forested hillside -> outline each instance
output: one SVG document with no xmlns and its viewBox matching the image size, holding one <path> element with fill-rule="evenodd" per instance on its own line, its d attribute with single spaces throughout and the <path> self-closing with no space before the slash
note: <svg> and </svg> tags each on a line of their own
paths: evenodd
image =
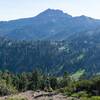
<svg viewBox="0 0 100 100">
<path fill-rule="evenodd" d="M 47 9 L 45 11 L 34 17 L 10 21 L 0 22 L 0 69 L 4 70 L 7 69 L 13 72 L 20 73 L 18 72 L 28 71 L 32 71 L 33 69 L 37 69 L 47 74 L 60 76 L 65 71 L 67 71 L 71 73 L 77 72 L 79 70 L 85 70 L 88 76 L 100 74 L 100 69 L 99 67 L 100 63 L 99 58 L 100 60 L 99 52 L 100 54 L 100 20 L 98 20 L 85 16 L 72 17 L 71 15 L 65 13 L 60 10 Z"/>
<path fill-rule="evenodd" d="M 100 53 L 99 40 L 97 37 L 96 40 L 89 36 L 89 37 L 85 35 L 82 35 L 82 37 L 77 36 L 77 38 L 73 38 L 72 40 L 64 41 L 17 41 L 9 40 L 5 38 L 0 38 L 0 69 L 4 70 L 7 69 L 14 72 L 32 71 L 33 69 L 37 69 L 45 73 L 45 74 L 60 75 L 65 71 L 71 72 L 72 73 L 77 71 L 81 69 L 81 70 L 85 70 L 88 75 L 100 74 L 99 73 L 100 70 L 99 65 L 99 58 L 100 58 L 98 54 Z M 92 38 L 92 42 L 91 40 Z"/>
</svg>

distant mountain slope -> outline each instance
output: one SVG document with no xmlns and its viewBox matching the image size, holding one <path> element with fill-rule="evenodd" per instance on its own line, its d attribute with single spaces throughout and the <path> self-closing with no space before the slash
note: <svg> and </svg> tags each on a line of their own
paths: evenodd
<svg viewBox="0 0 100 100">
<path fill-rule="evenodd" d="M 58 10 L 48 9 L 36 16 L 35 17 L 22 19 L 16 20 L 5 22 L 0 22 L 0 36 L 4 36 L 11 39 L 22 40 L 54 40 L 62 40 L 67 39 L 67 38 L 75 33 L 80 33 L 78 32 L 86 31 L 100 27 L 100 20 L 95 20 L 97 19 L 90 18 L 86 16 L 72 17 L 72 16 L 62 12 L 63 11 Z"/>
<path fill-rule="evenodd" d="M 73 72 L 74 72 L 80 69 L 84 69 L 88 74 L 89 75 L 100 74 L 100 24 L 100 20 L 98 20 L 91 18 L 85 16 L 73 17 L 67 14 L 66 14 L 59 10 L 55 10 L 49 9 L 32 18 L 21 19 L 12 21 L 4 22 L 0 22 L 0 35 L 5 38 L 0 38 L 0 69 L 8 69 L 15 72 L 30 71 L 32 71 L 32 69 L 37 69 L 41 70 L 45 73 L 51 73 L 55 75 L 61 75 L 64 71 Z M 22 40 L 20 41 L 15 41 L 17 40 Z"/>
<path fill-rule="evenodd" d="M 23 41 L 15 41 L 9 40 L 5 38 L 0 38 L 0 69 L 4 70 L 7 69 L 11 71 L 16 72 L 31 71 L 35 69 L 41 70 L 44 72 L 42 73 L 49 74 L 47 73 L 54 75 L 62 75 L 63 72 L 67 71 L 71 73 L 76 72 L 76 71 L 81 69 L 86 71 L 87 73 L 87 75 L 91 75 L 100 74 L 100 33 L 100 29 L 95 29 L 97 30 L 92 30 L 84 32 L 78 33 L 77 34 L 77 35 L 72 36 L 68 39 L 64 41 Z"/>
</svg>

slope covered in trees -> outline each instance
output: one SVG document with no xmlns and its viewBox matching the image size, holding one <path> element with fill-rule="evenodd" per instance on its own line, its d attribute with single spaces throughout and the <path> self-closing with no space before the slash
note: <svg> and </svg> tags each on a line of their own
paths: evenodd
<svg viewBox="0 0 100 100">
<path fill-rule="evenodd" d="M 5 38 L 0 38 L 0 69 L 4 70 L 5 69 L 11 70 L 11 71 L 15 72 L 30 71 L 33 69 L 37 69 L 42 71 L 46 74 L 61 75 L 64 71 L 68 70 L 67 71 L 72 73 L 77 71 L 78 70 L 86 70 L 84 71 L 90 75 L 99 74 L 100 70 L 99 66 L 100 64 L 100 60 L 99 62 L 100 56 L 98 55 L 100 52 L 100 28 L 99 30 L 100 24 L 100 20 L 98 20 L 91 18 L 85 16 L 73 17 L 59 10 L 55 10 L 49 9 L 32 18 L 29 18 L 16 20 L 5 22 L 0 22 L 0 36 L 2 36 Z"/>
<path fill-rule="evenodd" d="M 99 43 L 99 39 L 96 39 L 96 40 L 92 38 L 85 35 L 82 35 L 82 38 L 80 37 L 75 38 L 75 36 L 72 40 L 64 41 L 14 41 L 3 38 L 0 38 L 0 69 L 4 70 L 7 69 L 13 72 L 17 72 L 30 71 L 34 69 L 37 69 L 45 73 L 46 74 L 59 75 L 57 76 L 62 75 L 63 71 L 67 71 L 72 73 L 77 71 L 78 70 L 86 70 L 84 71 L 90 75 L 99 74 L 100 69 L 99 66 L 99 58 L 100 58 L 98 54 L 100 53 Z M 92 41 L 90 40 L 92 39 Z"/>
</svg>

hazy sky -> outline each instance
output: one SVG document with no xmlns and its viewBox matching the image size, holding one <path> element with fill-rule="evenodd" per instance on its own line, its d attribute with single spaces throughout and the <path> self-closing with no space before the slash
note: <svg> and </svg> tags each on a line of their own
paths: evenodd
<svg viewBox="0 0 100 100">
<path fill-rule="evenodd" d="M 44 10 L 48 8 L 55 9 L 60 9 L 69 14 L 70 14 L 74 16 L 85 15 L 96 18 L 100 19 L 100 0 L 0 0 L 0 20 L 9 20 L 21 18 L 32 17 L 36 15 Z"/>
</svg>

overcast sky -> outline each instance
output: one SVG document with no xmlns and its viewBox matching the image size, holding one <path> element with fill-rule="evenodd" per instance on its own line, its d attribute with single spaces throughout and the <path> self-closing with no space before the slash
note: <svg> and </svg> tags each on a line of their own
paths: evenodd
<svg viewBox="0 0 100 100">
<path fill-rule="evenodd" d="M 100 19 L 100 0 L 0 0 L 0 20 L 10 20 L 14 19 L 23 18 L 32 17 L 45 10 L 49 8 L 54 9 L 60 9 L 69 14 L 73 16 L 77 16 L 84 15 L 99 19 Z"/>
</svg>

